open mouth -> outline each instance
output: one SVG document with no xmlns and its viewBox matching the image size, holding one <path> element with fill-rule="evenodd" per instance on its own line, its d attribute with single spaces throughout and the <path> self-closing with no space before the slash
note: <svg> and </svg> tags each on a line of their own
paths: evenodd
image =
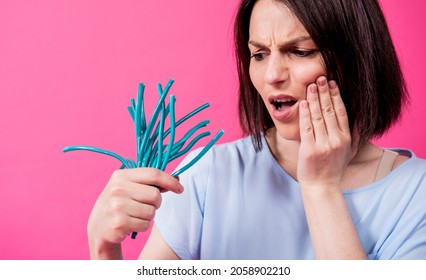
<svg viewBox="0 0 426 280">
<path fill-rule="evenodd" d="M 288 97 L 289 98 L 274 99 L 272 100 L 272 104 L 275 108 L 275 109 L 279 111 L 283 111 L 287 110 L 294 105 L 297 101 L 293 99 Z"/>
</svg>

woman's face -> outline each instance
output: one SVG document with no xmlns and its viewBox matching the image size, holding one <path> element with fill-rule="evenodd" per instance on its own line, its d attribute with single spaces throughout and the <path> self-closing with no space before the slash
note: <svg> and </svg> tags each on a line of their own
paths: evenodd
<svg viewBox="0 0 426 280">
<path fill-rule="evenodd" d="M 307 86 L 312 83 L 321 75 L 326 75 L 325 67 L 321 56 L 315 44 L 301 23 L 286 6 L 273 0 L 258 0 L 254 6 L 251 16 L 249 28 L 249 40 L 248 45 L 251 53 L 250 68 L 250 77 L 253 84 L 260 94 L 280 136 L 289 140 L 300 140 L 299 120 L 298 107 L 301 100 L 306 99 Z"/>
</svg>

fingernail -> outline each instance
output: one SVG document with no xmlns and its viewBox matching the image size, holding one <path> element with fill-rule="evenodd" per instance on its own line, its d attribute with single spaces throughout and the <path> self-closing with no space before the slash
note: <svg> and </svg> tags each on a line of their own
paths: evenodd
<svg viewBox="0 0 426 280">
<path fill-rule="evenodd" d="M 331 89 L 336 89 L 337 87 L 337 83 L 333 80 L 332 79 L 329 83 L 330 90 Z"/>
<path fill-rule="evenodd" d="M 310 92 L 316 94 L 318 91 L 318 89 L 317 85 L 312 85 L 310 88 Z"/>
<path fill-rule="evenodd" d="M 326 84 L 326 79 L 321 77 L 321 78 L 318 79 L 318 85 L 322 87 L 324 87 Z"/>
</svg>

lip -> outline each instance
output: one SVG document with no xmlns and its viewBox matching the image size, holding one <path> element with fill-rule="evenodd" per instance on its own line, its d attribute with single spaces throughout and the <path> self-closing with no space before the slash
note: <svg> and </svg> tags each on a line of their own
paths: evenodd
<svg viewBox="0 0 426 280">
<path fill-rule="evenodd" d="M 268 98 L 269 103 L 272 108 L 272 110 L 271 114 L 274 119 L 280 122 L 288 122 L 297 116 L 299 100 L 293 96 L 282 94 L 279 95 L 275 95 Z M 290 107 L 286 106 L 283 110 L 278 110 L 273 104 L 274 100 L 291 100 L 296 102 L 291 106 Z"/>
</svg>

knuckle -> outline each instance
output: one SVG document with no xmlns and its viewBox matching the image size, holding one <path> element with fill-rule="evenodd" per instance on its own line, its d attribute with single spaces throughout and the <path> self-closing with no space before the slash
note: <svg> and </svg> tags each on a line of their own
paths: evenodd
<svg viewBox="0 0 426 280">
<path fill-rule="evenodd" d="M 162 171 L 158 170 L 160 169 L 152 168 L 148 168 L 149 172 L 149 176 L 156 181 L 160 179 L 162 176 Z"/>
<path fill-rule="evenodd" d="M 326 107 L 322 107 L 322 111 L 324 115 L 332 116 L 335 115 L 335 108 L 334 110 L 333 106 L 324 106 Z"/>
<path fill-rule="evenodd" d="M 118 197 L 122 196 L 124 191 L 121 185 L 122 184 L 114 183 L 112 184 L 111 184 L 109 188 L 108 193 L 110 197 Z"/>
<path fill-rule="evenodd" d="M 156 209 L 158 209 L 160 207 L 162 200 L 162 198 L 160 190 L 154 187 L 150 198 L 152 202 Z"/>
<path fill-rule="evenodd" d="M 313 129 L 311 125 L 306 125 L 302 127 L 303 133 L 308 134 L 313 134 Z"/>
<path fill-rule="evenodd" d="M 124 173 L 125 171 L 121 169 L 113 171 L 112 176 L 111 174 L 110 181 L 113 182 L 118 182 L 122 180 L 123 180 L 124 176 Z"/>
<path fill-rule="evenodd" d="M 346 114 L 346 110 L 344 106 L 340 106 L 334 110 L 336 110 L 336 112 L 337 116 L 341 117 L 345 117 L 347 113 Z"/>
<path fill-rule="evenodd" d="M 331 153 L 332 155 L 333 148 L 329 145 L 325 146 L 319 153 L 319 157 L 326 158 L 328 158 Z"/>
<path fill-rule="evenodd" d="M 153 220 L 155 216 L 156 212 L 156 208 L 153 206 L 148 206 L 146 210 L 145 216 L 147 220 Z"/>
<path fill-rule="evenodd" d="M 125 218 L 121 215 L 116 215 L 114 219 L 113 218 L 112 229 L 117 232 L 121 232 L 124 231 L 125 227 L 126 227 L 126 223 Z"/>
<path fill-rule="evenodd" d="M 312 123 L 319 125 L 324 123 L 323 117 L 320 115 L 314 115 L 312 118 Z"/>
<path fill-rule="evenodd" d="M 141 221 L 140 227 L 140 231 L 146 231 L 150 228 L 151 224 L 150 221 L 143 220 L 145 221 Z"/>
<path fill-rule="evenodd" d="M 317 146 L 314 150 L 313 148 L 310 154 L 311 154 L 311 158 L 316 159 L 322 159 L 326 158 L 331 154 L 333 150 L 329 142 Z"/>
<path fill-rule="evenodd" d="M 120 201 L 116 200 L 112 200 L 109 207 L 110 211 L 113 215 L 116 213 L 121 213 L 123 211 L 124 207 L 124 206 Z M 117 216 L 116 214 L 115 216 Z"/>
<path fill-rule="evenodd" d="M 335 151 L 340 151 L 346 148 L 350 143 L 350 139 L 346 137 L 336 137 L 332 142 L 331 140 L 330 146 L 330 150 L 334 152 Z"/>
</svg>

